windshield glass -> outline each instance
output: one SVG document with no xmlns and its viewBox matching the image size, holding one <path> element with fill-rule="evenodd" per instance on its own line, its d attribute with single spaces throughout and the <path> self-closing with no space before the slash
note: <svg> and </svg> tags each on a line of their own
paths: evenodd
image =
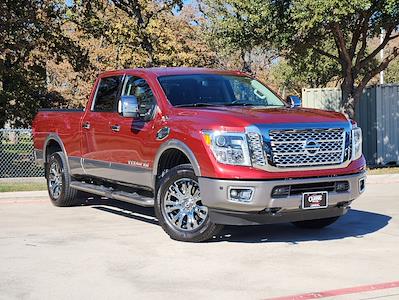
<svg viewBox="0 0 399 300">
<path fill-rule="evenodd" d="M 158 79 L 168 99 L 173 106 L 211 106 L 215 105 L 234 106 L 251 106 L 280 107 L 285 106 L 285 103 L 279 98 L 268 88 L 258 81 L 250 77 L 230 75 L 208 74 L 192 74 L 186 75 L 161 76 Z"/>
</svg>

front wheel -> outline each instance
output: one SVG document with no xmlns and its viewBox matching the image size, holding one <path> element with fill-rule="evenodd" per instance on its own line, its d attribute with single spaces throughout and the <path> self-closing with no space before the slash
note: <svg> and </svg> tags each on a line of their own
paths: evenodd
<svg viewBox="0 0 399 300">
<path fill-rule="evenodd" d="M 224 226 L 216 224 L 211 222 L 209 217 L 208 208 L 202 204 L 198 180 L 193 170 L 192 166 L 188 164 L 176 166 L 170 170 L 161 178 L 155 204 L 155 212 L 160 224 L 164 230 L 172 239 L 189 242 L 199 242 L 207 240 L 218 233 Z"/>
<path fill-rule="evenodd" d="M 338 220 L 340 216 L 336 216 L 338 217 L 334 217 L 321 219 L 308 220 L 293 222 L 294 225 L 300 228 L 315 229 L 320 229 L 328 226 L 332 224 Z"/>
</svg>

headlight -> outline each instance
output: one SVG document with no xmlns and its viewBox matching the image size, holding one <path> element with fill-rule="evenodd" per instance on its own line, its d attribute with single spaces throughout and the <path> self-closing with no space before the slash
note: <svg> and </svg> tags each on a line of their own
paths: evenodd
<svg viewBox="0 0 399 300">
<path fill-rule="evenodd" d="M 355 160 L 360 158 L 362 154 L 362 131 L 360 127 L 356 127 L 352 129 L 352 160 Z"/>
<path fill-rule="evenodd" d="M 247 166 L 251 166 L 249 151 L 245 133 L 220 132 L 214 131 L 203 131 L 204 138 L 205 142 L 210 148 L 217 161 L 224 164 L 237 165 Z"/>
</svg>

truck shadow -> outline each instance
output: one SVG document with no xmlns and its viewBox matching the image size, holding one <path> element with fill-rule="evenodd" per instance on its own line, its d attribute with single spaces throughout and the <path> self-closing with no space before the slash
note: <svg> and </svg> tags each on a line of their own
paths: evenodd
<svg viewBox="0 0 399 300">
<path fill-rule="evenodd" d="M 366 235 L 376 232 L 388 225 L 391 217 L 386 215 L 360 210 L 352 209 L 348 213 L 333 224 L 323 229 L 304 229 L 298 228 L 288 223 L 250 226 L 226 226 L 220 234 L 206 243 L 221 242 L 252 243 L 264 243 L 283 242 L 293 244 L 310 241 L 324 241 L 342 239 L 350 237 L 361 238 Z M 127 203 L 98 197 L 84 198 L 84 205 L 89 206 L 101 211 L 149 223 L 154 225 L 158 225 L 158 221 L 155 216 L 153 209 L 142 207 Z"/>
<path fill-rule="evenodd" d="M 284 242 L 292 244 L 296 244 L 301 242 L 314 241 L 322 241 L 343 239 L 349 237 L 362 238 L 366 235 L 376 232 L 388 225 L 391 217 L 386 215 L 361 210 L 351 209 L 347 214 L 343 216 L 337 221 L 328 227 L 321 229 L 306 229 L 298 228 L 289 223 L 252 226 L 226 226 L 220 235 L 219 240 L 224 241 L 248 243 L 261 243 Z"/>
</svg>

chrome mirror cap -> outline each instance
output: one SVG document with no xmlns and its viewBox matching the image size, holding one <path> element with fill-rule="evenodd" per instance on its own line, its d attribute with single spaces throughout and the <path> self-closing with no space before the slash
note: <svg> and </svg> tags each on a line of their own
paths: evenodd
<svg viewBox="0 0 399 300">
<path fill-rule="evenodd" d="M 292 95 L 287 97 L 288 102 L 291 103 L 291 107 L 293 108 L 297 107 L 301 107 L 302 106 L 302 102 L 301 98 L 297 96 Z"/>
<path fill-rule="evenodd" d="M 128 117 L 137 118 L 138 116 L 138 110 L 139 110 L 138 106 L 138 102 L 136 97 L 134 96 L 121 96 L 121 112 L 123 117 Z"/>
</svg>

